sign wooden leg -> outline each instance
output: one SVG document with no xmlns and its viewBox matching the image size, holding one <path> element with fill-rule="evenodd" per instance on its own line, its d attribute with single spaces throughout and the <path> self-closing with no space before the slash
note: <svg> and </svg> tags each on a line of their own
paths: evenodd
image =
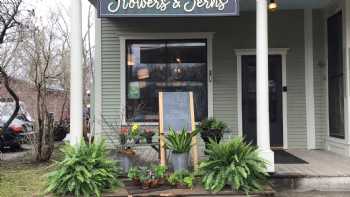
<svg viewBox="0 0 350 197">
<path fill-rule="evenodd" d="M 166 166 L 166 152 L 164 147 L 165 143 L 164 142 L 164 136 L 162 133 L 160 136 L 160 164 L 164 166 Z"/>
<path fill-rule="evenodd" d="M 197 141 L 197 137 L 195 136 L 192 140 L 192 145 L 193 143 L 192 150 L 193 162 L 194 170 L 198 170 L 198 150 Z"/>
</svg>

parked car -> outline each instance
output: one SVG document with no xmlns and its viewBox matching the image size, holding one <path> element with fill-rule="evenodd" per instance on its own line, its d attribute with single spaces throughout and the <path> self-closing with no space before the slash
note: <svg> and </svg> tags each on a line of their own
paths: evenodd
<svg viewBox="0 0 350 197">
<path fill-rule="evenodd" d="M 7 130 L 4 130 L 4 125 L 10 118 L 15 108 L 15 104 L 12 102 L 0 102 L 0 130 L 1 128 L 0 137 L 0 148 L 8 147 L 13 148 L 19 148 L 22 141 L 23 142 L 26 138 L 26 137 L 32 133 L 34 128 L 31 116 L 30 115 L 25 109 L 24 105 L 21 101 L 20 104 L 20 109 L 16 118 L 12 121 Z"/>
</svg>

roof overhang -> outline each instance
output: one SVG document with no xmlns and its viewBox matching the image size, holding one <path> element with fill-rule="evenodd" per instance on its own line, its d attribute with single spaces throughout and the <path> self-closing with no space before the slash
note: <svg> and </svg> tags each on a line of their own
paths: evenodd
<svg viewBox="0 0 350 197">
<path fill-rule="evenodd" d="M 276 0 L 278 4 L 278 9 L 281 10 L 286 10 L 305 9 L 320 9 L 325 7 L 335 0 Z M 239 5 L 240 3 L 240 11 L 255 11 L 256 9 L 256 0 L 240 0 Z M 97 5 L 99 0 L 88 0 L 89 2 L 97 8 Z"/>
<path fill-rule="evenodd" d="M 276 1 L 278 4 L 278 9 L 281 10 L 286 10 L 305 9 L 318 9 L 323 8 L 330 4 L 330 3 L 335 0 L 276 0 Z M 256 0 L 240 0 L 240 7 L 241 11 L 252 11 L 256 10 Z"/>
</svg>

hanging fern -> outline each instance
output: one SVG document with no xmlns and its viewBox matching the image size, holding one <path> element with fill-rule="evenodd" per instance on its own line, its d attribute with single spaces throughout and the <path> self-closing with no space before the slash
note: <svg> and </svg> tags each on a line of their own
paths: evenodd
<svg viewBox="0 0 350 197">
<path fill-rule="evenodd" d="M 101 196 L 102 190 L 121 186 L 122 184 L 118 177 L 120 174 L 120 169 L 118 163 L 107 158 L 107 152 L 105 142 L 101 141 L 97 143 L 86 144 L 83 140 L 79 146 L 75 147 L 67 144 L 62 150 L 65 156 L 63 161 L 57 163 L 57 170 L 54 171 L 48 174 L 48 182 L 46 192 L 49 193 L 53 193 L 60 196 L 70 194 L 76 196 Z"/>
</svg>

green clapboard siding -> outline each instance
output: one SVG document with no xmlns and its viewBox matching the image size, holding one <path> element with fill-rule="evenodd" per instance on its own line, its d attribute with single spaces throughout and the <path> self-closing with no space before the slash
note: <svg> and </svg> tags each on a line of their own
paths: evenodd
<svg viewBox="0 0 350 197">
<path fill-rule="evenodd" d="M 141 18 L 101 19 L 101 73 L 102 83 L 101 87 L 102 111 L 103 117 L 111 124 L 119 125 L 121 92 L 120 73 L 120 46 L 119 35 L 131 33 L 158 33 L 191 32 L 214 32 L 213 47 L 213 73 L 214 116 L 219 119 L 224 121 L 229 125 L 231 132 L 227 136 L 237 135 L 237 87 L 236 58 L 234 50 L 239 49 L 255 48 L 255 12 L 244 12 L 238 17 L 187 18 Z M 303 10 L 297 11 L 282 11 L 271 14 L 269 27 L 270 37 L 270 48 L 289 48 L 287 59 L 288 108 L 288 143 L 290 148 L 306 148 L 306 123 L 305 100 L 304 35 Z M 104 135 L 115 132 L 107 125 L 103 123 L 103 131 Z"/>
</svg>

